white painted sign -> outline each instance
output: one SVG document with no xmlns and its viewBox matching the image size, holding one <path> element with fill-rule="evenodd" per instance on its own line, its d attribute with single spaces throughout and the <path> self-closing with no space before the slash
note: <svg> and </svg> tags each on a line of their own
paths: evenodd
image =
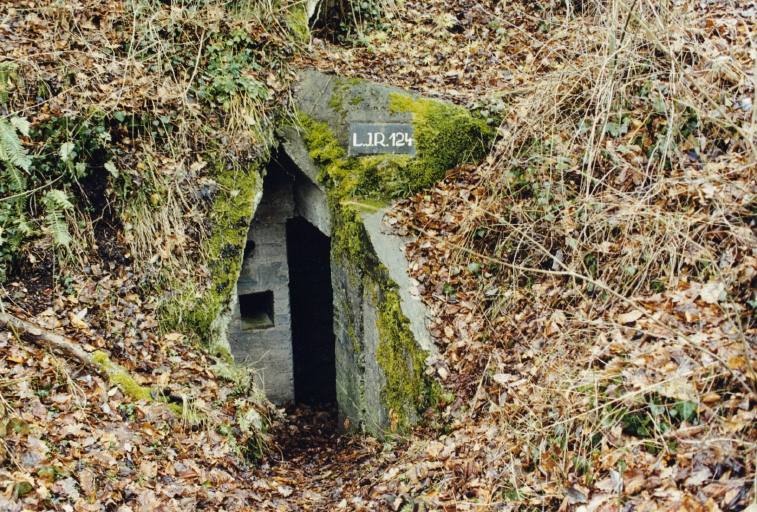
<svg viewBox="0 0 757 512">
<path fill-rule="evenodd" d="M 415 156 L 416 152 L 412 125 L 399 123 L 360 123 L 355 122 L 350 123 L 349 156 L 390 153 Z"/>
</svg>

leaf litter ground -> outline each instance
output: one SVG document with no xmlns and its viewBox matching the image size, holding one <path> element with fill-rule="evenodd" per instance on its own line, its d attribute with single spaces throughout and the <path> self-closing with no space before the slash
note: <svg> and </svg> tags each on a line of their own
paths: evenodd
<svg viewBox="0 0 757 512">
<path fill-rule="evenodd" d="M 286 411 L 260 410 L 272 419 L 272 447 L 257 466 L 245 466 L 229 438 L 202 424 L 171 413 L 163 403 L 132 400 L 107 382 L 4 331 L 0 344 L 4 359 L 0 406 L 6 414 L 1 449 L 4 508 L 15 510 L 42 508 L 42 502 L 70 510 L 226 509 L 231 510 L 498 510 L 525 509 L 604 510 L 755 510 L 754 326 L 742 304 L 724 301 L 724 296 L 741 297 L 754 278 L 753 232 L 746 234 L 723 266 L 733 270 L 734 280 L 683 276 L 660 289 L 629 295 L 631 302 L 613 301 L 562 273 L 554 258 L 541 265 L 524 252 L 521 261 L 542 271 L 538 275 L 501 272 L 509 247 L 500 244 L 505 218 L 480 233 L 469 229 L 470 220 L 491 214 L 490 168 L 499 171 L 496 151 L 481 167 L 456 169 L 437 187 L 399 204 L 387 219 L 387 229 L 414 238 L 406 249 L 417 291 L 431 311 L 430 328 L 444 356 L 433 367 L 454 399 L 437 412 L 445 426 L 444 434 L 420 431 L 400 443 L 337 435 L 334 411 L 299 408 Z M 362 35 L 361 46 L 346 48 L 315 42 L 315 54 L 306 62 L 322 69 L 394 83 L 506 116 L 502 137 L 519 119 L 507 106 L 540 87 L 539 80 L 579 56 L 581 37 L 590 40 L 595 27 L 558 6 L 457 1 L 453 2 L 409 2 L 379 29 Z M 126 267 L 79 275 L 65 292 L 33 284 L 34 274 L 5 290 L 13 312 L 74 338 L 90 351 L 105 346 L 137 379 L 174 397 L 188 397 L 198 412 L 233 417 L 239 405 L 236 384 L 214 377 L 203 352 L 186 345 L 178 334 L 159 334 L 154 315 L 157 299 L 143 296 Z M 740 4 L 734 8 L 692 7 L 696 22 L 685 29 L 722 56 L 746 46 L 743 20 L 754 16 L 754 6 Z M 753 168 L 736 157 L 722 161 L 720 180 L 677 181 L 677 197 L 694 197 L 694 203 L 728 195 L 739 202 L 739 189 L 753 192 Z M 737 63 L 712 54 L 725 88 L 730 82 L 738 106 L 744 91 Z M 643 182 L 629 170 L 623 186 L 634 187 Z M 728 146 L 715 143 L 721 157 Z M 628 144 L 628 159 L 637 151 Z"/>
</svg>

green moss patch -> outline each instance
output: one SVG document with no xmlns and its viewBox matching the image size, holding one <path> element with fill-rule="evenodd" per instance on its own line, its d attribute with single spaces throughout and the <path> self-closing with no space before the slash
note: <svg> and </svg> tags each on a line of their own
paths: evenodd
<svg viewBox="0 0 757 512">
<path fill-rule="evenodd" d="M 402 431 L 411 425 L 410 420 L 435 404 L 440 393 L 440 385 L 425 375 L 425 360 L 427 355 L 417 344 L 409 328 L 409 323 L 400 308 L 400 299 L 395 285 L 388 285 L 386 281 L 380 292 L 382 296 L 377 298 L 378 308 L 378 325 L 380 336 L 380 342 L 377 349 L 377 360 L 384 373 L 386 381 L 382 397 L 389 412 L 393 429 Z"/>
<path fill-rule="evenodd" d="M 428 185 L 442 178 L 446 171 L 464 163 L 476 162 L 484 158 L 494 135 L 494 130 L 483 120 L 475 117 L 464 108 L 434 100 L 414 98 L 408 95 L 393 93 L 390 97 L 390 110 L 395 113 L 408 112 L 413 114 L 413 123 L 417 153 L 416 171 L 424 176 L 421 181 Z"/>
<path fill-rule="evenodd" d="M 301 43 L 307 43 L 310 38 L 310 30 L 306 7 L 304 2 L 300 2 L 291 6 L 288 10 L 286 17 L 286 22 L 288 27 L 294 35 L 297 41 Z"/>
<path fill-rule="evenodd" d="M 163 403 L 174 415 L 191 425 L 199 425 L 207 420 L 185 400 L 183 404 L 172 403 L 157 389 L 139 384 L 127 369 L 112 361 L 104 351 L 97 351 L 92 354 L 92 360 L 106 373 L 110 386 L 116 386 L 127 397 L 134 401 L 153 402 Z"/>
<path fill-rule="evenodd" d="M 416 168 L 418 163 L 411 157 L 404 155 L 378 155 L 358 157 L 350 157 L 326 123 L 316 121 L 301 113 L 298 120 L 304 129 L 303 136 L 313 159 L 322 169 L 321 179 L 339 198 L 363 198 L 377 200 L 404 197 L 433 183 L 426 180 L 425 175 L 419 175 Z"/>
<path fill-rule="evenodd" d="M 154 401 L 158 394 L 154 393 L 152 388 L 140 385 L 131 375 L 126 369 L 111 361 L 107 354 L 101 351 L 97 351 L 92 354 L 92 359 L 106 374 L 111 385 L 116 386 L 127 396 L 136 401 Z"/>
<path fill-rule="evenodd" d="M 222 163 L 218 163 L 215 177 L 219 187 L 210 216 L 212 224 L 211 235 L 203 244 L 203 251 L 210 275 L 210 281 L 202 292 L 198 292 L 191 287 L 182 290 L 175 298 L 164 305 L 161 311 L 161 324 L 165 330 L 178 330 L 195 335 L 203 342 L 223 353 L 218 354 L 229 360 L 230 356 L 223 348 L 214 346 L 215 336 L 213 324 L 231 300 L 233 291 L 241 269 L 245 244 L 255 204 L 254 199 L 262 187 L 262 180 L 256 166 L 252 166 L 245 170 L 233 168 L 227 170 Z"/>
</svg>

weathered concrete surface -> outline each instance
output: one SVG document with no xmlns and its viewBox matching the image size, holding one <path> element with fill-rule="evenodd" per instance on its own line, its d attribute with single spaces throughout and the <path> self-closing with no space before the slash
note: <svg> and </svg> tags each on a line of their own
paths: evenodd
<svg viewBox="0 0 757 512">
<path fill-rule="evenodd" d="M 326 192 L 319 186 L 313 183 L 309 178 L 298 173 L 295 179 L 294 192 L 294 197 L 296 213 L 318 229 L 322 233 L 327 236 L 331 237 L 331 217 Z"/>
<path fill-rule="evenodd" d="M 382 263 L 387 269 L 392 280 L 398 285 L 402 311 L 410 322 L 410 328 L 417 343 L 430 355 L 437 355 L 438 351 L 427 328 L 426 322 L 428 313 L 419 296 L 413 294 L 415 286 L 407 271 L 409 264 L 402 250 L 406 242 L 403 238 L 389 233 L 382 221 L 388 209 L 382 209 L 373 213 L 362 213 L 363 222 L 377 256 Z"/>
<path fill-rule="evenodd" d="M 282 140 L 282 150 L 298 169 L 307 176 L 312 183 L 322 189 L 318 177 L 320 170 L 310 156 L 305 143 L 295 126 L 287 125 L 278 129 L 278 133 Z"/>
<path fill-rule="evenodd" d="M 363 400 L 365 385 L 363 377 L 363 370 L 365 366 L 365 340 L 363 310 L 363 287 L 362 280 L 354 278 L 349 269 L 332 261 L 332 285 L 334 305 L 335 358 L 336 374 L 336 392 L 341 424 L 347 418 L 354 427 L 359 428 L 365 413 L 366 406 Z"/>
<path fill-rule="evenodd" d="M 252 253 L 245 256 L 230 309 L 231 318 L 228 324 L 229 348 L 236 361 L 254 367 L 259 384 L 271 401 L 278 403 L 295 400 L 293 349 L 289 264 L 287 250 L 287 221 L 299 215 L 327 236 L 330 236 L 331 220 L 326 193 L 292 163 L 285 160 L 269 169 L 265 179 L 262 195 L 248 233 L 248 242 L 255 244 Z M 272 291 L 274 316 L 272 326 L 255 326 L 244 320 L 240 306 L 240 296 L 266 291 Z"/>
<path fill-rule="evenodd" d="M 362 311 L 364 330 L 364 358 L 365 362 L 363 374 L 364 382 L 364 393 L 363 397 L 364 409 L 362 418 L 367 432 L 380 433 L 388 428 L 390 422 L 389 412 L 382 398 L 382 392 L 386 385 L 386 377 L 383 370 L 378 362 L 377 351 L 381 341 L 378 327 L 377 309 L 379 305 L 376 301 L 379 291 L 375 282 L 363 288 L 363 304 Z M 418 419 L 413 417 L 409 419 L 414 423 Z"/>
<path fill-rule="evenodd" d="M 331 236 L 331 219 L 326 192 L 320 183 L 318 177 L 320 171 L 309 155 L 304 141 L 294 126 L 284 126 L 279 131 L 282 141 L 282 151 L 291 162 L 292 169 L 295 174 L 295 198 L 297 213 L 303 217 L 327 236 Z"/>
<path fill-rule="evenodd" d="M 239 301 L 236 302 L 229 330 L 231 351 L 236 361 L 244 363 L 256 369 L 256 378 L 270 400 L 279 403 L 294 399 L 294 383 L 289 285 L 289 274 L 286 239 L 286 221 L 295 214 L 293 180 L 283 174 L 268 174 L 265 180 L 262 200 L 258 207 L 249 230 L 248 239 L 255 244 L 253 253 L 245 258 L 237 285 L 237 296 L 266 291 L 273 291 L 274 326 L 264 328 L 253 328 L 245 324 L 240 311 Z"/>
<path fill-rule="evenodd" d="M 411 123 L 413 119 L 411 112 L 392 112 L 390 108 L 390 95 L 397 94 L 418 97 L 416 93 L 390 86 L 365 81 L 340 78 L 313 70 L 302 70 L 294 92 L 295 105 L 299 111 L 319 121 L 327 123 L 344 147 L 348 148 L 349 124 L 353 122 L 389 123 Z"/>
<path fill-rule="evenodd" d="M 351 428 L 379 435 L 388 428 L 389 420 L 388 411 L 380 395 L 387 381 L 377 359 L 377 351 L 380 341 L 380 335 L 377 325 L 377 285 L 362 277 L 356 266 L 344 261 L 332 260 L 332 285 L 334 296 L 335 328 L 336 384 L 340 423 L 347 421 Z"/>
<path fill-rule="evenodd" d="M 320 0 L 306 0 L 305 6 L 306 10 L 306 13 L 308 20 L 311 20 L 317 13 L 320 4 Z"/>
</svg>

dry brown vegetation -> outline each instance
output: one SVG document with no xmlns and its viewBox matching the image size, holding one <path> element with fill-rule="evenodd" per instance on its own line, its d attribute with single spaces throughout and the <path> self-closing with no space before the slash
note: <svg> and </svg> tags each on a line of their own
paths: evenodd
<svg viewBox="0 0 757 512">
<path fill-rule="evenodd" d="M 209 241 L 215 229 L 217 204 L 240 194 L 231 178 L 253 175 L 272 142 L 272 119 L 287 101 L 281 94 L 293 76 L 287 61 L 300 44 L 284 21 L 290 4 L 266 2 L 124 2 L 120 1 L 16 2 L 0 4 L 0 128 L 12 127 L 23 158 L 7 159 L 0 149 L 0 271 L 2 310 L 76 343 L 90 364 L 35 342 L 35 337 L 3 323 L 0 337 L 0 510 L 87 510 L 179 508 L 246 508 L 251 494 L 247 462 L 266 449 L 269 440 L 261 428 L 262 416 L 276 414 L 254 387 L 247 372 L 229 366 L 227 357 L 200 344 L 201 333 L 165 319 L 162 308 L 182 291 L 194 300 L 212 286 Z M 65 199 L 62 222 L 50 223 L 44 202 L 49 191 Z"/>
<path fill-rule="evenodd" d="M 748 20 L 755 12 L 750 6 L 711 7 L 616 1 L 574 19 L 567 17 L 561 29 L 575 35 L 557 58 L 561 65 L 535 76 L 524 92 L 514 95 L 501 128 L 501 138 L 485 164 L 476 169 L 462 169 L 442 187 L 401 206 L 395 224 L 421 237 L 409 247 L 420 289 L 437 313 L 438 329 L 453 375 L 465 376 L 456 388 L 468 399 L 460 404 L 459 431 L 429 444 L 421 466 L 435 477 L 405 484 L 407 489 L 433 489 L 429 502 L 437 504 L 472 498 L 491 507 L 579 507 L 583 510 L 647 509 L 738 510 L 754 503 L 755 418 L 754 327 L 755 238 L 754 229 L 755 170 L 754 39 Z M 461 468 L 458 478 L 450 477 L 451 467 Z"/>
<path fill-rule="evenodd" d="M 24 141 L 33 165 L 27 184 L 32 222 L 41 209 L 38 198 L 46 189 L 61 188 L 86 212 L 77 212 L 69 227 L 76 232 L 70 252 L 79 254 L 78 267 L 103 238 L 120 237 L 133 263 L 157 273 L 165 266 L 175 269 L 186 265 L 187 255 L 198 250 L 197 241 L 206 234 L 207 203 L 199 202 L 197 190 L 212 184 L 217 170 L 207 163 L 211 158 L 242 169 L 266 155 L 272 139 L 272 117 L 284 99 L 280 94 L 294 75 L 286 62 L 298 46 L 284 20 L 288 7 L 268 2 L 191 2 L 175 7 L 155 2 L 5 2 L 0 11 L 0 40 L 3 46 L 1 92 L 4 118 L 24 118 L 31 130 Z M 36 259 L 45 259 L 51 241 L 43 236 L 34 252 Z M 70 142 L 70 165 L 63 165 L 62 146 Z M 61 264 L 67 263 L 66 251 L 60 251 Z"/>
<path fill-rule="evenodd" d="M 74 276 L 64 280 L 49 236 L 38 236 L 25 244 L 28 255 L 4 290 L 3 301 L 12 312 L 78 341 L 87 352 L 104 348 L 135 377 L 136 397 L 6 329 L 0 336 L 0 509 L 146 510 L 608 510 L 757 510 L 755 404 L 756 282 L 755 189 L 757 181 L 754 2 L 659 2 L 635 0 L 569 2 L 408 0 L 377 25 L 364 25 L 348 47 L 315 40 L 306 56 L 296 54 L 272 2 L 253 2 L 245 16 L 226 16 L 215 1 L 198 10 L 149 2 L 18 2 L 0 7 L 0 62 L 15 62 L 27 87 L 14 90 L 3 116 L 24 115 L 34 128 L 62 115 L 93 120 L 104 112 L 113 141 L 109 156 L 129 190 L 97 189 L 109 202 L 76 211 L 80 224 L 68 224 L 81 248 L 55 252 Z M 417 289 L 432 313 L 431 328 L 442 354 L 432 366 L 446 387 L 445 406 L 431 414 L 430 426 L 403 440 L 328 439 L 328 446 L 276 453 L 256 469 L 245 464 L 240 443 L 259 451 L 261 435 L 242 435 L 230 425 L 248 404 L 249 380 L 239 373 L 221 378 L 209 369 L 218 362 L 178 333 L 160 331 L 155 313 L 165 300 L 144 286 L 197 254 L 208 233 L 198 192 L 215 189 L 202 152 L 221 140 L 228 159 L 240 165 L 264 151 L 270 132 L 270 113 L 284 101 L 291 57 L 299 64 L 389 82 L 462 103 L 500 122 L 499 138 L 484 163 L 453 170 L 442 184 L 398 204 L 387 220 L 393 231 L 416 238 L 406 247 Z M 246 63 L 230 84 L 246 94 L 226 94 L 211 79 L 230 74 L 203 58 L 214 33 L 235 31 L 263 67 Z M 74 133 L 64 128 L 65 138 L 24 138 L 24 146 L 44 164 Z M 278 423 L 279 446 L 290 450 L 295 441 L 322 435 L 296 424 Z M 44 82 L 49 89 L 39 101 L 33 81 Z M 257 82 L 271 93 L 252 100 Z M 106 162 L 93 158 L 90 167 L 102 173 Z M 137 112 L 148 121 L 122 123 Z M 160 116 L 168 116 L 171 133 L 165 133 Z M 199 98 L 201 80 L 210 96 Z M 253 410 L 276 414 L 259 403 Z"/>
</svg>

